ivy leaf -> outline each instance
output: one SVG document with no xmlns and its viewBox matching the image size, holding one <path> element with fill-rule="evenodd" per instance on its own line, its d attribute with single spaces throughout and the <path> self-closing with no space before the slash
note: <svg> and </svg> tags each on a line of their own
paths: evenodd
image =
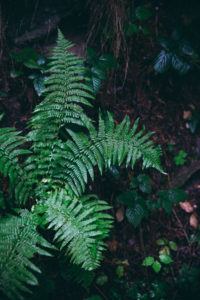
<svg viewBox="0 0 200 300">
<path fill-rule="evenodd" d="M 141 21 L 142 21 L 146 20 L 150 18 L 152 14 L 151 13 L 146 7 L 142 6 L 138 6 L 137 8 L 136 6 L 135 13 L 136 18 L 137 18 Z"/>
<path fill-rule="evenodd" d="M 154 258 L 151 256 L 149 256 L 145 258 L 142 263 L 142 266 L 149 266 L 153 265 L 154 261 Z"/>
<path fill-rule="evenodd" d="M 163 255 L 159 255 L 159 258 L 161 262 L 165 264 L 169 264 L 173 262 L 173 261 L 169 255 L 167 254 L 161 254 Z"/>
<path fill-rule="evenodd" d="M 171 53 L 164 50 L 162 50 L 157 56 L 155 59 L 154 63 L 153 64 L 154 70 L 158 73 L 163 73 L 169 69 L 171 65 L 172 54 Z"/>
<path fill-rule="evenodd" d="M 161 265 L 160 262 L 156 260 L 153 264 L 152 267 L 157 274 L 161 269 Z"/>
</svg>

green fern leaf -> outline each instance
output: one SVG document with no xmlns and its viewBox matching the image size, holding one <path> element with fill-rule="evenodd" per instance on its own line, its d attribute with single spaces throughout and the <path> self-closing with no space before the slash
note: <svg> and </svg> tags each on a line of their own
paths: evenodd
<svg viewBox="0 0 200 300">
<path fill-rule="evenodd" d="M 54 248 L 36 231 L 37 221 L 34 215 L 26 210 L 22 210 L 20 216 L 13 216 L 11 215 L 6 218 L 1 218 L 0 223 L 0 236 L 1 240 L 0 247 L 0 290 L 11 299 L 23 299 L 22 292 L 30 292 L 28 285 L 36 285 L 38 282 L 33 272 L 40 272 L 40 269 L 30 260 L 36 253 L 49 256 L 52 255 L 41 247 Z"/>
</svg>

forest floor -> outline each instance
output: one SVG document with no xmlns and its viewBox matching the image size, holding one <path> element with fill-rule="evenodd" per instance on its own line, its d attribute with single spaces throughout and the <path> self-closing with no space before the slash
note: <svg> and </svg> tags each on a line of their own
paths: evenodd
<svg viewBox="0 0 200 300">
<path fill-rule="evenodd" d="M 56 259 L 52 263 L 47 259 L 41 260 L 41 265 L 46 271 L 46 278 L 42 277 L 43 293 L 37 289 L 32 299 L 85 299 L 92 295 L 98 295 L 104 299 L 162 299 L 162 296 L 130 297 L 127 293 L 133 283 L 140 282 L 136 288 L 145 294 L 145 289 L 151 290 L 151 282 L 161 282 L 167 287 L 162 289 L 169 293 L 167 297 L 175 300 L 190 299 L 196 299 L 197 293 L 191 282 L 196 280 L 194 273 L 187 273 L 188 269 L 200 268 L 200 223 L 200 125 L 198 128 L 200 106 L 199 98 L 200 94 L 199 71 L 193 70 L 182 76 L 170 70 L 163 74 L 155 75 L 151 62 L 160 50 L 160 46 L 152 36 L 141 34 L 134 38 L 134 43 L 125 84 L 120 84 L 123 80 L 123 70 L 117 70 L 116 79 L 103 83 L 95 101 L 93 115 L 97 114 L 99 108 L 111 111 L 114 115 L 116 125 L 127 113 L 133 123 L 139 116 L 141 127 L 145 125 L 147 132 L 154 131 L 152 138 L 155 144 L 160 144 L 162 149 L 162 166 L 167 175 L 163 175 L 152 169 L 142 170 L 140 164 L 134 170 L 121 168 L 119 177 L 114 174 L 117 170 L 108 172 L 102 177 L 97 175 L 94 182 L 87 187 L 101 199 L 106 199 L 112 206 L 112 214 L 114 218 L 114 226 L 109 238 L 106 242 L 108 247 L 101 267 L 96 274 L 90 290 L 80 288 L 76 283 L 72 284 L 66 274 Z M 6 94 L 0 94 L 0 113 L 5 112 L 1 127 L 10 126 L 24 131 L 34 107 L 41 101 L 34 89 L 32 82 L 26 75 L 16 78 L 11 78 L 10 73 L 14 63 L 5 51 L 2 58 L 2 67 L 0 73 L 0 91 Z M 141 174 L 149 175 L 152 188 L 151 197 L 156 200 L 158 191 L 174 188 L 182 189 L 187 195 L 184 205 L 175 204 L 170 216 L 161 208 L 153 212 L 136 228 L 127 221 L 124 205 L 116 201 L 119 194 L 127 190 L 133 177 L 136 177 Z M 169 265 L 162 265 L 161 271 L 157 274 L 152 268 L 142 266 L 142 262 L 146 256 L 157 258 L 162 247 L 156 241 L 163 238 L 176 243 L 177 247 L 176 251 L 170 251 L 170 256 L 174 262 Z M 85 31 L 79 26 L 74 30 L 65 29 L 65 23 L 63 20 L 59 26 L 67 38 L 74 41 L 79 45 L 74 50 L 76 54 L 83 54 Z M 43 41 L 36 39 L 28 43 L 28 47 L 32 47 L 42 54 L 49 55 L 49 51 L 56 41 L 55 29 L 51 36 Z M 153 31 L 159 30 L 162 34 L 171 30 L 165 11 L 161 6 L 160 19 L 156 25 L 154 21 L 149 20 L 149 29 Z M 26 42 L 22 44 L 7 44 L 7 51 L 17 51 L 27 46 Z M 176 165 L 175 158 L 181 149 L 188 155 L 184 158 L 183 165 Z M 184 283 L 188 280 L 187 292 L 182 287 L 180 274 L 184 264 L 186 269 L 186 279 L 182 279 Z M 6 192 L 7 182 L 0 176 L 0 183 Z M 194 133 L 191 132 L 191 122 L 196 122 L 197 126 Z M 192 119 L 194 115 L 198 117 Z"/>
</svg>

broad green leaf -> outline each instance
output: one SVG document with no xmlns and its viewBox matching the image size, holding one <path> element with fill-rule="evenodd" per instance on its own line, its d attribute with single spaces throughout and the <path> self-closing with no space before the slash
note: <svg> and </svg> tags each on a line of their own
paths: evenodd
<svg viewBox="0 0 200 300">
<path fill-rule="evenodd" d="M 154 61 L 153 65 L 154 69 L 157 73 L 163 73 L 167 71 L 171 66 L 172 53 L 171 55 L 171 53 L 166 51 L 167 50 L 162 50 L 157 56 Z"/>
<path fill-rule="evenodd" d="M 178 248 L 177 244 L 173 241 L 169 241 L 169 246 L 171 250 L 176 251 L 178 250 Z"/>
<path fill-rule="evenodd" d="M 141 222 L 145 215 L 145 212 L 142 206 L 138 203 L 135 203 L 137 204 L 133 207 L 128 207 L 126 210 L 126 216 L 129 222 L 136 228 Z"/>
<path fill-rule="evenodd" d="M 153 264 L 152 267 L 157 274 L 161 269 L 161 265 L 160 262 L 156 260 Z"/>
<path fill-rule="evenodd" d="M 149 256 L 145 258 L 142 263 L 142 266 L 149 266 L 153 265 L 154 261 L 155 261 L 153 257 L 151 256 Z"/>
<path fill-rule="evenodd" d="M 173 261 L 169 255 L 167 254 L 161 254 L 163 255 L 159 255 L 160 262 L 164 263 L 165 264 L 169 264 L 173 262 Z"/>
</svg>

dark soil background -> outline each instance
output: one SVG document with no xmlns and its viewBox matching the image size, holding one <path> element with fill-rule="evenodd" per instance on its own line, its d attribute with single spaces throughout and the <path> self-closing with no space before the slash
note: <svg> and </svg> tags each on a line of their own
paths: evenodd
<svg viewBox="0 0 200 300">
<path fill-rule="evenodd" d="M 176 286 L 173 290 L 173 282 L 178 278 L 181 267 L 185 264 L 190 268 L 200 268 L 200 243 L 191 241 L 191 236 L 199 234 L 200 190 L 200 130 L 198 126 L 193 134 L 190 129 L 190 118 L 194 113 L 200 111 L 200 68 L 196 66 L 183 77 L 171 70 L 159 75 L 155 74 L 152 63 L 161 48 L 156 38 L 160 35 L 170 36 L 175 27 L 180 27 L 184 29 L 185 35 L 193 44 L 198 54 L 200 49 L 200 5 L 199 1 L 171 1 L 137 1 L 134 5 L 146 5 L 152 13 L 152 17 L 148 20 L 147 25 L 150 35 L 144 35 L 140 34 L 132 37 L 128 71 L 124 82 L 124 70 L 122 66 L 117 69 L 114 77 L 111 71 L 107 73 L 108 80 L 103 83 L 95 101 L 94 109 L 90 114 L 96 117 L 99 109 L 112 111 L 117 125 L 127 113 L 132 122 L 140 117 L 140 127 L 145 126 L 148 132 L 154 131 L 153 139 L 156 144 L 160 144 L 163 152 L 162 164 L 167 176 L 150 169 L 144 172 L 138 164 L 134 171 L 122 167 L 120 178 L 116 179 L 108 172 L 101 178 L 97 172 L 95 182 L 89 184 L 88 189 L 107 201 L 113 206 L 112 211 L 114 218 L 114 227 L 107 242 L 108 249 L 101 267 L 96 273 L 96 277 L 106 275 L 109 279 L 104 285 L 100 285 L 94 280 L 89 291 L 72 281 L 68 269 L 59 257 L 52 260 L 40 258 L 41 269 L 45 272 L 40 279 L 41 287 L 34 290 L 33 299 L 85 299 L 92 295 L 99 295 L 104 299 L 130 299 L 125 297 L 125 285 L 140 280 L 144 280 L 149 283 L 153 280 L 161 280 L 170 287 L 168 299 L 193 299 L 188 296 L 183 296 Z M 73 52 L 84 57 L 87 38 L 90 28 L 89 20 L 91 14 L 85 1 L 49 0 L 37 1 L 19 0 L 14 1 L 8 0 L 0 2 L 0 32 L 1 36 L 0 47 L 0 91 L 7 94 L 7 98 L 0 96 L 0 113 L 4 112 L 4 117 L 1 123 L 1 127 L 11 126 L 24 131 L 34 107 L 43 99 L 38 97 L 30 80 L 25 76 L 17 78 L 11 78 L 10 73 L 15 63 L 9 55 L 10 51 L 18 51 L 26 47 L 31 47 L 47 57 L 56 41 L 58 26 L 67 39 L 76 43 Z M 191 204 L 192 210 L 189 214 L 177 204 L 174 208 L 172 213 L 169 217 L 162 209 L 152 213 L 149 218 L 143 221 L 140 227 L 135 229 L 126 219 L 123 205 L 116 201 L 117 195 L 128 188 L 131 178 L 142 173 L 150 175 L 153 190 L 152 197 L 160 190 L 176 187 L 183 189 L 188 195 L 187 201 Z M 144 257 L 157 255 L 159 248 L 155 240 L 164 237 L 178 244 L 178 251 L 172 253 L 173 267 L 158 274 L 149 268 L 140 266 Z M 179 150 L 183 150 L 188 154 L 184 166 L 177 166 L 173 159 L 178 154 Z M 119 279 L 115 271 L 118 265 L 123 266 L 124 274 Z M 0 182 L 6 192 L 8 184 L 4 178 L 0 176 Z M 169 151 L 168 144 L 174 144 L 173 150 Z M 98 49 L 98 45 L 94 41 L 91 46 Z M 195 220 L 195 224 L 191 223 L 192 215 Z M 198 294 L 194 294 L 194 299 L 198 299 Z"/>
</svg>

